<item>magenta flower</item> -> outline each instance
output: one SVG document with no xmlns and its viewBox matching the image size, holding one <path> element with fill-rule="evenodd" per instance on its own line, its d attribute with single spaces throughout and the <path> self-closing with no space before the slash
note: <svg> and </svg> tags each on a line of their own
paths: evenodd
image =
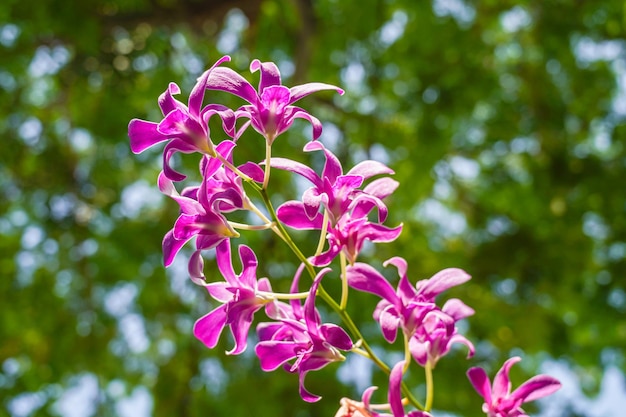
<svg viewBox="0 0 626 417">
<path fill-rule="evenodd" d="M 316 266 L 325 266 L 329 264 L 343 251 L 349 263 L 354 264 L 365 242 L 370 241 L 375 243 L 390 242 L 396 239 L 402 231 L 402 225 L 392 228 L 376 223 L 370 222 L 367 217 L 353 217 L 354 210 L 343 216 L 333 225 L 329 223 L 327 229 L 327 239 L 330 247 L 324 252 L 310 259 L 311 263 Z M 290 201 L 280 206 L 277 211 L 277 215 L 280 221 L 289 226 L 301 230 L 321 230 L 323 223 L 323 214 L 319 213 L 309 220 L 303 204 L 296 201 Z"/>
<path fill-rule="evenodd" d="M 310 181 L 314 185 L 304 192 L 301 203 L 308 218 L 312 219 L 318 214 L 321 205 L 328 211 L 331 224 L 336 224 L 338 219 L 356 206 L 361 211 L 354 216 L 356 217 L 366 216 L 373 207 L 378 207 L 379 213 L 379 221 L 383 223 L 387 215 L 387 209 L 382 199 L 390 195 L 397 188 L 398 182 L 389 178 L 382 178 L 371 183 L 362 190 L 359 189 L 365 180 L 381 174 L 393 174 L 394 172 L 382 163 L 370 160 L 359 163 L 344 175 L 341 163 L 333 153 L 328 150 L 319 142 L 308 142 L 304 148 L 305 152 L 320 150 L 324 152 L 326 160 L 321 177 L 310 167 L 292 160 L 284 158 L 272 158 L 271 167 L 293 172 L 300 175 Z"/>
<path fill-rule="evenodd" d="M 265 295 L 260 295 L 259 291 L 271 293 L 272 290 L 268 278 L 262 278 L 257 281 L 256 272 L 258 262 L 254 252 L 248 247 L 244 245 L 239 245 L 239 255 L 242 266 L 242 271 L 239 275 L 235 274 L 232 263 L 230 245 L 229 241 L 223 241 L 216 248 L 217 263 L 219 270 L 226 281 L 206 284 L 209 295 L 223 304 L 197 320 L 193 329 L 194 335 L 209 348 L 215 348 L 224 327 L 229 326 L 236 346 L 226 354 L 240 354 L 246 349 L 248 332 L 252 323 L 255 312 L 272 302 L 272 299 Z"/>
<path fill-rule="evenodd" d="M 322 324 L 319 314 L 315 307 L 315 300 L 317 290 L 322 277 L 331 270 L 327 268 L 318 273 L 311 288 L 303 309 L 299 309 L 299 303 L 292 303 L 293 309 L 288 317 L 282 318 L 280 322 L 270 323 L 260 323 L 257 329 L 260 340 L 255 350 L 264 371 L 272 371 L 283 365 L 288 372 L 299 372 L 299 389 L 301 397 L 308 402 L 318 401 L 321 397 L 311 393 L 304 387 L 305 376 L 309 371 L 318 370 L 330 363 L 345 360 L 340 350 L 346 351 L 352 348 L 353 344 L 350 338 L 342 328 L 334 324 Z M 287 363 L 294 359 L 292 364 Z M 298 280 L 296 276 L 294 283 Z"/>
<path fill-rule="evenodd" d="M 309 83 L 289 88 L 281 84 L 281 77 L 277 66 L 271 62 L 262 63 L 258 60 L 253 60 L 250 66 L 250 72 L 260 71 L 260 79 L 258 91 L 245 79 L 241 75 L 229 68 L 216 68 L 209 76 L 206 89 L 225 91 L 241 98 L 251 104 L 242 106 L 236 111 L 236 118 L 248 118 L 250 122 L 245 124 L 235 136 L 237 139 L 250 123 L 254 129 L 265 137 L 267 141 L 271 144 L 275 138 L 288 129 L 296 118 L 302 118 L 308 120 L 313 128 L 313 140 L 317 139 L 321 134 L 322 126 L 320 121 L 301 108 L 291 105 L 299 100 L 315 92 L 325 90 L 334 90 L 343 95 L 343 90 L 335 86 L 322 83 Z"/>
<path fill-rule="evenodd" d="M 468 370 L 467 375 L 471 383 L 475 389 L 485 400 L 482 410 L 489 417 L 528 417 L 521 407 L 522 403 L 530 402 L 549 395 L 555 392 L 561 387 L 561 383 L 554 378 L 547 375 L 537 375 L 526 381 L 511 393 L 511 382 L 509 378 L 509 372 L 511 367 L 522 359 L 519 357 L 512 357 L 505 362 L 502 367 L 497 373 L 491 386 L 488 377 L 484 369 L 477 367 L 472 368 Z"/>
<path fill-rule="evenodd" d="M 451 303 L 447 312 L 437 312 L 438 308 L 434 303 L 435 299 L 439 294 L 447 289 L 465 282 L 470 279 L 469 275 L 460 269 L 452 268 L 442 270 L 429 279 L 420 281 L 413 287 L 410 283 L 407 276 L 407 262 L 398 256 L 385 261 L 384 265 L 393 264 L 398 270 L 400 280 L 397 290 L 393 288 L 386 278 L 375 269 L 367 264 L 359 263 L 347 268 L 348 283 L 352 288 L 377 295 L 382 298 L 375 309 L 374 318 L 379 322 L 385 339 L 391 343 L 395 340 L 398 327 L 401 327 L 404 333 L 411 337 L 416 334 L 418 327 L 422 325 L 427 313 L 444 314 L 452 319 L 456 317 L 466 317 L 474 312 L 458 300 Z"/>
<path fill-rule="evenodd" d="M 424 368 L 428 363 L 433 369 L 440 358 L 446 355 L 450 350 L 453 344 L 458 343 L 464 344 L 468 349 L 468 358 L 473 356 L 475 350 L 473 344 L 466 338 L 463 335 L 459 334 L 455 325 L 456 321 L 460 320 L 474 314 L 474 310 L 470 308 L 457 299 L 451 299 L 446 302 L 441 310 L 434 310 L 427 313 L 424 317 L 421 325 L 417 330 L 409 342 L 409 349 L 413 357 Z"/>
<path fill-rule="evenodd" d="M 226 211 L 243 207 L 244 192 L 240 185 L 234 181 L 226 186 L 218 186 L 219 178 L 214 178 L 221 168 L 221 162 L 215 158 L 204 158 L 201 163 L 203 181 L 199 187 L 189 187 L 183 190 L 182 195 L 178 193 L 173 183 L 163 171 L 159 176 L 158 183 L 160 191 L 175 200 L 180 206 L 180 214 L 173 228 L 164 236 L 163 245 L 164 263 L 166 267 L 172 263 L 176 255 L 185 244 L 196 236 L 196 253 L 191 257 L 189 267 L 192 278 L 201 278 L 201 258 L 199 254 L 201 250 L 210 249 L 216 246 L 222 241 L 239 235 L 230 225 L 220 210 Z M 225 141 L 216 146 L 216 152 L 224 153 L 228 157 L 234 143 L 230 141 Z"/>
<path fill-rule="evenodd" d="M 161 122 L 157 123 L 136 119 L 131 120 L 128 127 L 128 133 L 132 152 L 139 153 L 156 144 L 165 141 L 169 141 L 164 150 L 164 156 L 163 170 L 166 177 L 174 181 L 182 181 L 186 176 L 171 168 L 169 162 L 173 154 L 177 152 L 189 153 L 198 152 L 215 156 L 214 146 L 211 140 L 208 124 L 210 118 L 214 115 L 218 115 L 222 120 L 222 124 L 225 131 L 232 136 L 234 132 L 236 118 L 233 111 L 222 105 L 212 104 L 202 107 L 203 100 L 208 79 L 217 66 L 231 59 L 225 55 L 200 76 L 189 97 L 188 106 L 173 98 L 173 95 L 180 94 L 180 88 L 174 83 L 170 83 L 167 90 L 159 97 L 159 105 L 165 118 Z"/>
</svg>

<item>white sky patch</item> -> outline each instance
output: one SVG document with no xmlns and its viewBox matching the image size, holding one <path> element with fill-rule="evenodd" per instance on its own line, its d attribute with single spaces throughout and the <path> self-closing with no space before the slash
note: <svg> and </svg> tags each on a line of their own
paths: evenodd
<svg viewBox="0 0 626 417">
<path fill-rule="evenodd" d="M 134 218 L 138 217 L 142 209 L 149 207 L 160 207 L 163 201 L 163 196 L 156 187 L 152 186 L 142 179 L 131 184 L 124 188 L 121 194 L 121 203 L 120 210 L 122 215 L 129 218 Z"/>
<path fill-rule="evenodd" d="M 441 17 L 450 16 L 454 18 L 460 26 L 465 26 L 471 24 L 474 20 L 476 15 L 476 11 L 473 7 L 462 0 L 433 0 L 433 4 L 432 7 L 435 14 Z"/>
<path fill-rule="evenodd" d="M 342 69 L 341 74 L 342 84 L 345 85 L 345 89 L 351 91 L 358 91 L 362 90 L 362 86 L 365 79 L 366 73 L 365 69 L 361 63 L 353 60 L 349 62 L 347 66 Z"/>
<path fill-rule="evenodd" d="M 238 9 L 233 9 L 226 16 L 223 30 L 219 34 L 217 42 L 217 47 L 219 51 L 226 54 L 235 53 L 239 47 L 243 31 L 248 28 L 249 22 L 244 13 Z"/>
<path fill-rule="evenodd" d="M 520 6 L 515 6 L 515 7 L 505 12 L 500 15 L 500 22 L 501 26 L 505 31 L 510 33 L 517 32 L 522 29 L 528 27 L 532 23 L 532 19 L 530 15 L 527 10 Z"/>
<path fill-rule="evenodd" d="M 90 373 L 86 373 L 73 378 L 69 387 L 54 404 L 53 407 L 57 414 L 67 417 L 87 417 L 95 415 L 99 394 L 98 382 L 96 376 Z"/>
<path fill-rule="evenodd" d="M 441 202 L 434 199 L 428 199 L 418 205 L 415 211 L 415 217 L 418 221 L 432 224 L 438 227 L 439 233 L 442 237 L 451 237 L 461 235 L 467 228 L 467 221 L 462 213 L 452 211 Z"/>
<path fill-rule="evenodd" d="M 47 46 L 40 46 L 36 51 L 34 56 L 28 68 L 28 72 L 32 77 L 37 78 L 47 75 L 54 75 L 64 66 L 69 62 L 70 56 L 68 49 L 63 46 L 56 46 L 51 48 Z"/>
<path fill-rule="evenodd" d="M 0 26 L 0 44 L 6 47 L 12 47 L 20 34 L 21 30 L 17 25 L 10 23 Z"/>
<path fill-rule="evenodd" d="M 119 320 L 118 325 L 119 329 L 131 352 L 136 353 L 141 353 L 147 350 L 150 344 L 149 340 L 146 333 L 143 317 L 140 315 L 135 313 L 131 313 L 124 316 Z"/>
<path fill-rule="evenodd" d="M 393 13 L 392 18 L 381 27 L 379 35 L 381 41 L 386 48 L 390 46 L 403 36 L 408 19 L 407 15 L 403 10 L 398 10 Z"/>
<path fill-rule="evenodd" d="M 27 392 L 20 394 L 8 401 L 7 408 L 12 417 L 27 417 L 31 415 L 43 406 L 44 406 L 47 401 L 47 396 L 41 392 Z"/>
<path fill-rule="evenodd" d="M 510 141 L 510 148 L 511 152 L 518 154 L 523 153 L 527 153 L 531 155 L 537 155 L 540 151 L 541 146 L 538 140 L 534 138 L 530 137 L 517 137 Z"/>
<path fill-rule="evenodd" d="M 588 64 L 599 61 L 612 61 L 624 55 L 624 41 L 612 40 L 596 41 L 588 37 L 580 37 L 572 42 L 572 49 L 579 63 L 585 66 Z"/>
<path fill-rule="evenodd" d="M 202 381 L 209 392 L 216 395 L 220 393 L 225 387 L 228 380 L 228 376 L 220 362 L 217 358 L 209 358 L 202 361 L 199 366 Z"/>
<path fill-rule="evenodd" d="M 562 384 L 562 388 L 548 397 L 540 400 L 541 412 L 536 417 L 561 417 L 563 409 L 570 405 L 575 413 L 589 417 L 624 417 L 624 404 L 626 404 L 626 381 L 623 373 L 615 366 L 611 365 L 606 368 L 601 383 L 599 395 L 594 398 L 587 397 L 582 391 L 580 377 L 567 365 L 558 361 L 546 361 L 541 368 L 543 372 L 558 379 Z"/>
<path fill-rule="evenodd" d="M 34 117 L 29 117 L 20 125 L 18 129 L 18 133 L 20 137 L 26 145 L 33 146 L 38 143 L 43 130 L 43 126 L 41 122 L 38 118 Z"/>
<path fill-rule="evenodd" d="M 372 385 L 372 362 L 369 360 L 359 355 L 353 354 L 347 356 L 346 361 L 342 363 L 337 372 L 337 376 L 342 383 L 353 385 L 357 391 L 362 392 L 367 388 Z"/>
<path fill-rule="evenodd" d="M 188 275 L 188 257 L 184 249 L 178 253 L 172 264 L 166 269 L 166 273 L 170 279 L 170 289 L 173 293 L 178 295 L 181 301 L 189 306 L 197 301 L 199 296 L 204 296 L 206 292 L 199 291 L 196 285 L 193 284 Z M 204 251 L 208 254 L 215 251 Z"/>
<path fill-rule="evenodd" d="M 153 399 L 148 389 L 143 386 L 139 386 L 134 388 L 130 396 L 119 399 L 116 404 L 115 408 L 118 416 L 121 417 L 148 417 L 153 415 Z"/>
<path fill-rule="evenodd" d="M 22 248 L 29 250 L 34 248 L 38 245 L 43 241 L 45 237 L 45 233 L 41 227 L 32 225 L 26 227 L 22 234 L 21 242 Z"/>
<path fill-rule="evenodd" d="M 85 129 L 81 128 L 74 128 L 70 133 L 68 139 L 69 139 L 69 143 L 73 150 L 78 153 L 82 153 L 90 150 L 93 148 L 94 142 L 93 138 L 89 131 Z"/>
<path fill-rule="evenodd" d="M 472 159 L 467 158 L 460 156 L 453 156 L 449 162 L 450 167 L 455 176 L 463 180 L 472 181 L 476 179 L 480 174 L 480 164 L 476 161 Z"/>
<path fill-rule="evenodd" d="M 118 318 L 130 313 L 133 307 L 135 299 L 138 294 L 138 287 L 133 283 L 123 283 L 117 285 L 106 294 L 104 298 L 104 307 L 106 312 L 112 316 Z"/>
<path fill-rule="evenodd" d="M 343 138 L 343 134 L 341 130 L 333 123 L 328 122 L 324 124 L 322 133 L 319 140 L 323 143 L 326 148 L 332 152 L 336 152 L 339 144 Z"/>
</svg>

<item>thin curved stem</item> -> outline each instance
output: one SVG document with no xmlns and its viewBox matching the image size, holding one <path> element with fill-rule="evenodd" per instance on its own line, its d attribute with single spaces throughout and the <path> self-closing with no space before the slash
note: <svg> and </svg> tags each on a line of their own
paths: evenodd
<svg viewBox="0 0 626 417">
<path fill-rule="evenodd" d="M 340 257 L 340 263 L 341 273 L 340 277 L 342 285 L 341 288 L 341 294 L 340 309 L 345 310 L 347 306 L 348 298 L 348 293 L 349 291 L 346 270 L 346 256 L 342 250 L 339 255 Z"/>
<path fill-rule="evenodd" d="M 434 387 L 432 371 L 432 367 L 429 360 L 425 366 L 426 393 L 426 397 L 424 410 L 428 412 L 431 410 L 433 401 Z"/>
<path fill-rule="evenodd" d="M 264 178 L 262 188 L 264 190 L 266 190 L 268 186 L 270 177 L 270 172 L 271 166 L 270 168 L 271 152 L 271 143 L 268 139 L 268 141 L 266 141 L 266 151 L 264 173 Z"/>
</svg>

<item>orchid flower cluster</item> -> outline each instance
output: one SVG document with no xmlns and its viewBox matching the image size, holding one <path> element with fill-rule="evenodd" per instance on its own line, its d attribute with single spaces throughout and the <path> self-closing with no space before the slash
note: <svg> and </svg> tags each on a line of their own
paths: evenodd
<svg viewBox="0 0 626 417">
<path fill-rule="evenodd" d="M 309 83 L 289 88 L 283 85 L 278 67 L 272 62 L 252 61 L 249 71 L 261 73 L 257 89 L 236 71 L 221 65 L 231 59 L 225 55 L 199 77 L 185 104 L 174 98 L 181 90 L 172 82 L 157 101 L 164 117 L 159 123 L 135 119 L 130 122 L 128 132 L 132 152 L 139 153 L 164 141 L 163 168 L 158 178 L 159 190 L 180 205 L 180 214 L 162 242 L 165 267 L 169 266 L 186 244 L 195 239 L 195 249 L 188 260 L 188 275 L 194 283 L 205 288 L 219 306 L 196 321 L 193 334 L 210 349 L 216 346 L 225 328 L 229 328 L 234 345 L 228 354 L 237 356 L 246 350 L 249 333 L 256 317 L 257 343 L 254 350 L 264 371 L 273 371 L 279 368 L 298 375 L 300 396 L 307 402 L 318 401 L 321 397 L 308 391 L 305 384 L 306 374 L 343 360 L 347 354 L 354 353 L 368 358 L 389 376 L 387 403 L 373 405 L 370 400 L 376 387 L 366 389 L 360 401 L 343 398 L 336 416 L 430 417 L 433 405 L 433 369 L 455 344 L 464 345 L 470 358 L 474 353 L 474 346 L 458 329 L 457 322 L 472 315 L 475 311 L 456 297 L 439 306 L 437 299 L 441 293 L 471 279 L 463 270 L 450 267 L 412 285 L 406 260 L 394 256 L 382 265 L 395 267 L 400 278 L 396 288 L 376 268 L 358 259 L 364 245 L 394 241 L 402 232 L 402 225 L 385 226 L 388 210 L 384 200 L 396 190 L 398 182 L 389 177 L 395 172 L 384 164 L 374 161 L 361 162 L 345 173 L 338 158 L 319 141 L 323 126 L 318 119 L 293 103 L 313 93 L 329 89 L 343 95 L 343 89 L 325 83 Z M 467 374 L 472 385 L 484 399 L 483 411 L 490 417 L 525 417 L 521 404 L 551 394 L 561 386 L 557 380 L 546 375 L 535 376 L 512 392 L 508 370 L 521 358 L 515 357 L 508 360 L 495 377 L 492 387 L 485 370 L 471 367 Z M 236 248 L 242 271 L 236 272 L 233 263 L 233 248 L 241 230 L 271 231 L 291 249 L 299 264 L 288 293 L 273 292 L 270 278 L 257 276 L 258 259 L 251 247 L 241 244 Z M 380 299 L 372 313 L 387 343 L 394 343 L 400 334 L 405 352 L 402 360 L 390 366 L 379 357 L 364 338 L 348 312 L 348 297 L 351 290 L 369 293 Z M 304 146 L 303 151 L 320 153 L 326 159 L 321 174 L 304 164 L 290 159 L 272 156 L 272 145 L 298 118 L 308 121 L 312 128 L 312 140 Z M 268 192 L 272 169 L 287 171 L 305 179 L 310 185 L 299 200 L 287 201 L 274 208 Z M 235 164 L 238 140 L 250 127 L 265 139 L 265 157 L 263 161 Z M 200 155 L 200 184 L 184 187 L 186 176 L 175 168 L 172 156 L 177 153 Z M 412 362 L 425 370 L 426 394 L 423 402 L 419 402 L 403 380 Z M 227 92 L 242 99 L 247 103 L 234 110 L 222 104 L 203 104 L 207 90 Z M 307 230 L 319 239 L 315 253 L 305 255 L 291 237 L 289 229 Z M 204 272 L 204 255 L 213 250 L 221 279 L 208 279 Z M 340 279 L 341 294 L 338 300 L 323 288 L 322 280 Z M 325 322 L 318 308 L 320 300 L 342 320 L 340 324 Z M 209 129 L 209 120 L 215 116 L 220 120 L 225 139 L 218 142 Z M 232 212 L 245 212 L 258 220 L 249 225 L 229 220 Z"/>
</svg>

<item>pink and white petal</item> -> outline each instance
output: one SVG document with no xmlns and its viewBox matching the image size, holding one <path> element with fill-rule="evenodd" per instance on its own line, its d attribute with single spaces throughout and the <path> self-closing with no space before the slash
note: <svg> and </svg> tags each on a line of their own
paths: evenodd
<svg viewBox="0 0 626 417">
<path fill-rule="evenodd" d="M 217 344 L 222 331 L 226 323 L 227 316 L 226 313 L 226 305 L 221 305 L 221 306 L 202 317 L 195 322 L 193 329 L 194 336 L 204 343 L 209 348 L 214 348 Z"/>
<path fill-rule="evenodd" d="M 400 301 L 397 296 L 394 289 L 384 276 L 383 276 L 374 268 L 367 264 L 357 262 L 353 265 L 347 268 L 346 273 L 349 286 L 359 291 L 369 292 L 389 301 L 392 305 L 397 305 Z"/>
<path fill-rule="evenodd" d="M 388 396 L 388 400 L 394 417 L 405 417 L 404 409 L 402 402 L 401 386 L 403 374 L 403 368 L 406 361 L 400 361 L 393 367 L 390 374 L 390 378 Z"/>
<path fill-rule="evenodd" d="M 138 119 L 133 119 L 129 122 L 128 129 L 128 134 L 130 141 L 130 148 L 133 153 L 138 154 L 142 152 L 146 149 L 160 142 L 167 140 L 168 138 L 159 132 L 157 128 L 158 124 L 153 122 L 146 121 Z"/>
<path fill-rule="evenodd" d="M 229 68 L 223 67 L 217 67 L 212 70 L 207 81 L 206 88 L 210 90 L 215 90 L 227 92 L 235 95 L 254 105 L 256 105 L 258 101 L 258 94 L 254 87 L 243 77 L 240 74 Z"/>
<path fill-rule="evenodd" d="M 357 175 L 363 177 L 365 180 L 377 175 L 388 174 L 394 174 L 394 171 L 381 162 L 371 160 L 367 160 L 359 163 L 349 170 L 346 175 Z"/>
<path fill-rule="evenodd" d="M 290 104 L 294 103 L 304 97 L 316 92 L 326 90 L 333 90 L 337 91 L 340 95 L 344 95 L 344 90 L 336 86 L 328 84 L 316 82 L 313 82 L 291 87 L 291 97 Z"/>
<path fill-rule="evenodd" d="M 263 341 L 258 343 L 255 348 L 255 352 L 260 361 L 261 369 L 264 371 L 273 371 L 295 357 L 295 351 L 298 345 L 299 344 L 289 341 L 276 341 L 270 340 L 268 341 Z"/>
<path fill-rule="evenodd" d="M 319 230 L 322 228 L 323 220 L 323 215 L 319 212 L 314 218 L 310 219 L 307 215 L 304 206 L 301 202 L 295 201 L 289 201 L 281 205 L 277 210 L 277 216 L 279 220 L 288 226 L 300 230 Z"/>
<path fill-rule="evenodd" d="M 547 375 L 538 375 L 531 378 L 518 387 L 511 395 L 512 398 L 520 399 L 523 402 L 528 402 L 536 400 L 552 394 L 562 387 L 561 383 L 556 379 Z"/>
<path fill-rule="evenodd" d="M 204 286 L 206 285 L 205 276 L 203 272 L 204 265 L 204 261 L 201 254 L 201 250 L 196 250 L 190 257 L 188 264 L 188 271 L 190 278 L 195 284 Z"/>
<path fill-rule="evenodd" d="M 417 285 L 418 292 L 424 297 L 428 299 L 433 299 L 442 292 L 448 289 L 466 282 L 471 279 L 471 276 L 461 269 L 455 268 L 448 268 L 438 272 L 434 276 L 429 279 L 418 282 Z"/>
<path fill-rule="evenodd" d="M 260 80 L 258 90 L 259 95 L 268 87 L 281 85 L 281 78 L 279 70 L 277 66 L 272 62 L 262 62 L 256 59 L 251 62 L 250 67 L 250 71 L 253 73 L 260 70 Z"/>
<path fill-rule="evenodd" d="M 229 284 L 233 286 L 237 286 L 237 280 L 232 263 L 230 242 L 227 240 L 225 240 L 216 246 L 216 261 L 218 268 L 220 272 L 224 278 Z"/>
<path fill-rule="evenodd" d="M 320 328 L 320 332 L 324 339 L 334 347 L 346 351 L 351 349 L 354 345 L 351 339 L 344 329 L 334 324 L 323 324 Z"/>
<path fill-rule="evenodd" d="M 162 242 L 162 246 L 164 261 L 164 266 L 168 268 L 174 260 L 176 255 L 180 250 L 191 238 L 185 239 L 176 239 L 174 236 L 173 229 L 166 233 Z"/>
<path fill-rule="evenodd" d="M 239 245 L 239 255 L 241 260 L 242 268 L 242 272 L 239 276 L 239 282 L 245 286 L 252 289 L 256 287 L 256 280 L 257 282 L 256 272 L 258 264 L 257 258 L 255 254 L 252 249 L 245 245 Z"/>
<path fill-rule="evenodd" d="M 301 163 L 294 161 L 290 159 L 277 157 L 273 157 L 270 161 L 271 167 L 288 171 L 293 172 L 302 176 L 308 180 L 317 187 L 321 187 L 322 181 L 314 170 L 307 166 Z"/>
<path fill-rule="evenodd" d="M 159 96 L 158 101 L 159 106 L 161 109 L 164 116 L 173 110 L 178 108 L 187 111 L 187 106 L 177 100 L 173 98 L 173 96 L 182 93 L 179 87 L 176 83 L 170 82 L 166 91 Z"/>
<path fill-rule="evenodd" d="M 482 396 L 487 404 L 491 404 L 492 400 L 492 395 L 490 381 L 484 369 L 479 367 L 474 367 L 467 370 L 467 375 L 470 382 L 479 395 Z"/>
<path fill-rule="evenodd" d="M 493 380 L 492 393 L 493 397 L 498 398 L 502 398 L 506 397 L 510 394 L 511 390 L 511 382 L 509 377 L 509 373 L 512 366 L 517 362 L 521 361 L 521 357 L 516 356 L 507 360 L 500 369 L 497 373 Z"/>
<path fill-rule="evenodd" d="M 456 321 L 466 318 L 470 316 L 474 315 L 475 311 L 460 300 L 455 298 L 446 301 L 442 308 L 442 311 L 453 318 Z"/>
</svg>

